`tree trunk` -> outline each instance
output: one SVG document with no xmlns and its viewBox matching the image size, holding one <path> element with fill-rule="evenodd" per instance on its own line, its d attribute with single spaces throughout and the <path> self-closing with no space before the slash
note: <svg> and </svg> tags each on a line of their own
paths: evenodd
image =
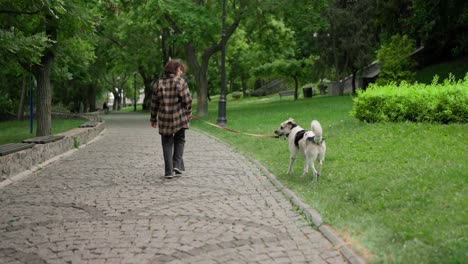
<svg viewBox="0 0 468 264">
<path fill-rule="evenodd" d="M 156 78 L 156 76 L 152 76 L 151 74 L 147 75 L 143 68 L 139 68 L 138 72 L 142 78 L 144 85 L 144 97 L 142 107 L 143 110 L 149 110 L 150 108 L 152 96 L 153 84 L 154 78 Z"/>
<path fill-rule="evenodd" d="M 206 116 L 208 113 L 208 85 L 207 72 L 205 71 L 204 73 L 200 73 L 199 78 L 198 76 L 199 81 L 198 98 L 197 111 L 197 115 L 201 117 Z"/>
<path fill-rule="evenodd" d="M 163 67 L 169 61 L 169 57 L 172 56 L 168 53 L 170 52 L 168 47 L 167 44 L 168 37 L 170 36 L 170 33 L 168 28 L 164 28 L 162 29 L 161 40 L 161 46 L 163 58 Z"/>
<path fill-rule="evenodd" d="M 200 64 L 197 57 L 197 53 L 191 42 L 184 43 L 184 49 L 185 49 L 189 65 L 194 72 L 195 80 L 196 80 L 198 96 L 197 109 L 197 115 L 201 117 L 206 116 L 208 112 L 208 79 L 207 75 L 208 69 L 208 63 L 211 56 L 215 53 L 221 50 L 221 39 L 218 43 L 213 43 L 203 51 Z M 239 25 L 242 15 L 244 9 L 243 0 L 238 9 L 236 17 L 232 24 L 226 29 L 225 44 L 226 44 Z M 172 27 L 177 33 L 181 34 L 182 30 L 178 26 L 176 22 L 168 15 L 165 15 L 166 19 L 171 23 Z"/>
<path fill-rule="evenodd" d="M 119 88 L 119 92 L 117 93 L 119 93 L 117 105 L 118 106 L 117 110 L 121 110 L 122 106 L 123 98 L 123 93 L 121 88 Z"/>
<path fill-rule="evenodd" d="M 356 92 L 356 83 L 355 85 L 356 80 L 357 70 L 353 70 L 352 77 L 352 93 L 355 94 Z"/>
<path fill-rule="evenodd" d="M 143 110 L 149 110 L 151 102 L 152 96 L 152 82 L 149 80 L 145 80 L 144 78 L 144 85 L 145 87 L 144 92 L 145 94 L 142 107 L 143 107 Z"/>
<path fill-rule="evenodd" d="M 25 73 L 23 76 L 23 80 L 21 96 L 20 101 L 19 107 L 18 109 L 17 120 L 23 120 L 24 118 L 24 111 L 25 101 L 27 86 L 27 76 Z"/>
<path fill-rule="evenodd" d="M 45 136 L 51 134 L 52 126 L 51 118 L 52 106 L 52 91 L 53 91 L 50 77 L 55 55 L 52 47 L 47 49 L 41 59 L 41 63 L 32 67 L 32 72 L 34 73 L 37 83 L 38 96 L 37 111 L 36 118 L 37 116 L 37 123 L 36 136 Z M 51 40 L 57 41 L 57 26 L 58 28 L 57 19 L 51 15 L 46 15 L 46 22 L 45 20 L 46 27 L 45 32 Z"/>
<path fill-rule="evenodd" d="M 93 83 L 91 84 L 89 84 L 88 89 L 88 94 L 87 92 L 88 98 L 87 103 L 89 107 L 89 111 L 92 112 L 93 112 L 97 110 L 96 101 L 97 88 L 95 84 Z"/>
<path fill-rule="evenodd" d="M 112 108 L 115 112 L 115 110 L 119 110 L 118 109 L 119 93 L 116 91 L 112 91 L 112 93 L 114 97 L 113 105 L 112 107 L 114 108 Z"/>
<path fill-rule="evenodd" d="M 247 85 L 247 81 L 245 75 L 246 74 L 241 74 L 241 80 L 242 90 L 243 96 L 245 99 L 246 95 Z"/>
<path fill-rule="evenodd" d="M 203 70 L 203 61 L 201 66 L 197 58 L 195 50 L 190 43 L 186 43 L 184 46 L 187 56 L 189 64 L 194 73 L 195 80 L 197 85 L 197 115 L 201 117 L 206 116 L 208 112 L 208 103 L 207 99 L 208 93 L 207 67 L 207 63 L 205 66 L 205 70 Z M 206 57 L 206 51 L 203 57 Z"/>
<path fill-rule="evenodd" d="M 38 99 L 39 103 L 35 105 L 37 105 L 37 125 L 36 136 L 46 136 L 51 134 L 51 129 L 52 91 L 52 86 L 50 78 L 51 71 L 54 58 L 53 53 L 49 51 L 46 55 L 43 56 L 41 60 L 41 64 L 34 66 L 34 74 L 37 81 Z"/>
</svg>

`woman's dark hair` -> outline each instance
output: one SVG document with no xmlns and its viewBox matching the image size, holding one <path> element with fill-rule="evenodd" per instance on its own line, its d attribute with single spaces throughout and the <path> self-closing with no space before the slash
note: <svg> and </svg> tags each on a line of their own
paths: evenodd
<svg viewBox="0 0 468 264">
<path fill-rule="evenodd" d="M 164 70 L 165 76 L 168 76 L 177 74 L 177 70 L 180 66 L 180 70 L 181 68 L 182 72 L 185 72 L 185 67 L 183 63 L 177 60 L 171 60 L 165 65 L 165 69 Z"/>
</svg>

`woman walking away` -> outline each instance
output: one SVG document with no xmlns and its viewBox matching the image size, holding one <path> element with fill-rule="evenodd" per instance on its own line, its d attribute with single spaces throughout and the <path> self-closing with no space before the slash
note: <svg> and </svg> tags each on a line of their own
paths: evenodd
<svg viewBox="0 0 468 264">
<path fill-rule="evenodd" d="M 153 88 L 151 107 L 151 126 L 155 129 L 158 125 L 162 144 L 165 167 L 165 177 L 170 178 L 181 175 L 184 170 L 183 156 L 185 140 L 185 130 L 189 128 L 192 111 L 192 97 L 187 82 L 180 76 L 185 72 L 185 67 L 179 60 L 171 60 L 165 65 L 164 76 L 156 82 Z"/>
</svg>

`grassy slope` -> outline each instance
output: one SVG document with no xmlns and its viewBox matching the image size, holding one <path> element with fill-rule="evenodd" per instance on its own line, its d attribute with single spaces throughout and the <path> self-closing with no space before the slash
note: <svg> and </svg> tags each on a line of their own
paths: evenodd
<svg viewBox="0 0 468 264">
<path fill-rule="evenodd" d="M 439 82 L 449 77 L 449 73 L 452 73 L 455 77 L 455 79 L 463 79 L 468 72 L 468 57 L 465 57 L 452 61 L 431 65 L 422 69 L 416 73 L 416 80 L 421 83 L 431 84 L 433 77 L 436 73 L 439 77 Z"/>
<path fill-rule="evenodd" d="M 297 160 L 292 176 L 286 175 L 288 160 L 287 144 L 284 140 L 251 138 L 216 129 L 195 121 L 193 127 L 207 131 L 235 146 L 241 151 L 261 162 L 287 186 L 294 191 L 306 202 L 321 212 L 324 219 L 344 236 L 350 235 L 370 252 L 360 251 L 375 262 L 418 263 L 454 263 L 467 261 L 468 237 L 467 223 L 468 215 L 466 208 L 468 199 L 466 187 L 468 178 L 465 152 L 468 146 L 467 125 L 439 125 L 406 123 L 394 124 L 367 124 L 358 122 L 349 115 L 352 105 L 352 97 L 316 97 L 295 102 L 285 99 L 279 102 L 276 96 L 260 100 L 228 101 L 228 127 L 250 133 L 271 134 L 283 120 L 290 116 L 305 128 L 309 128 L 312 118 L 320 120 L 324 129 L 328 150 L 322 178 L 318 185 L 311 182 L 311 176 L 301 178 L 303 159 Z M 211 102 L 208 121 L 215 122 L 217 115 L 217 102 Z"/>
</svg>

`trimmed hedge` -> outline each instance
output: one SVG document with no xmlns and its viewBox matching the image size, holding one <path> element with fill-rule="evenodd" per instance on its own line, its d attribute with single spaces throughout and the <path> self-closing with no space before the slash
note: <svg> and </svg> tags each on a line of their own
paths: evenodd
<svg viewBox="0 0 468 264">
<path fill-rule="evenodd" d="M 358 91 L 358 95 L 354 100 L 354 105 L 351 114 L 359 120 L 372 123 L 375 122 L 404 122 L 402 121 L 441 123 L 445 124 L 450 123 L 468 123 L 468 73 L 463 80 L 455 81 L 453 75 L 447 79 L 442 84 L 438 84 L 438 77 L 436 76 L 431 85 L 421 84 L 410 84 L 403 82 L 398 85 L 394 83 L 384 86 L 372 85 L 365 91 Z"/>
</svg>

